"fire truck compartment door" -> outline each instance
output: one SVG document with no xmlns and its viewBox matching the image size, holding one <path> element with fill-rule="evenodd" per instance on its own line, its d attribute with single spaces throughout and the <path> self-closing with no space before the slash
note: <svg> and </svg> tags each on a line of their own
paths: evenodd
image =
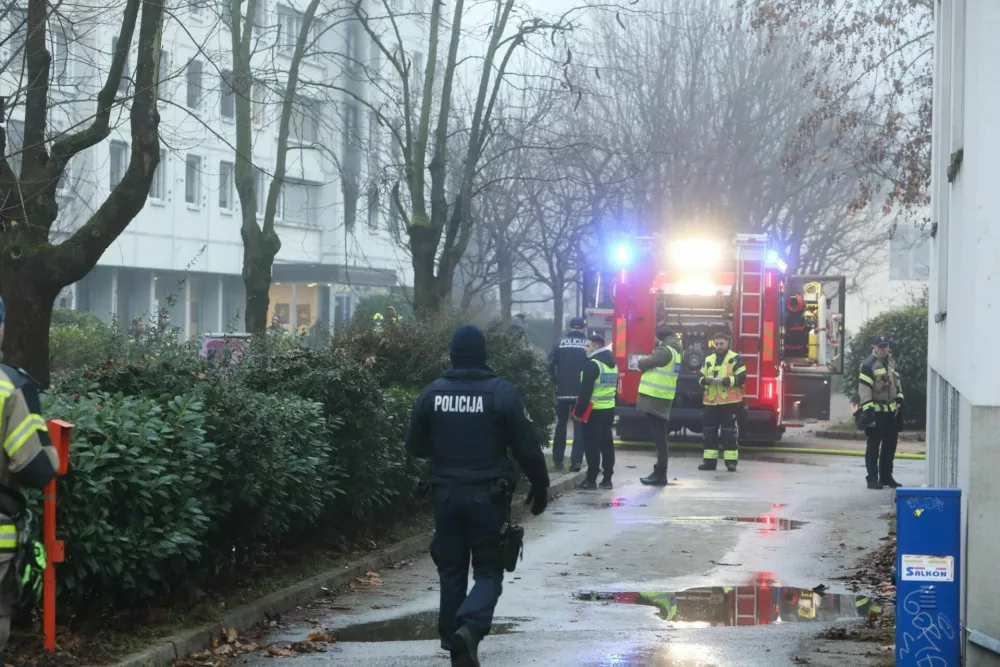
<svg viewBox="0 0 1000 667">
<path fill-rule="evenodd" d="M 842 374 L 844 370 L 846 277 L 837 276 L 792 275 L 787 278 L 779 306 L 782 325 L 782 358 L 791 372 L 813 372 L 827 374 Z"/>
</svg>

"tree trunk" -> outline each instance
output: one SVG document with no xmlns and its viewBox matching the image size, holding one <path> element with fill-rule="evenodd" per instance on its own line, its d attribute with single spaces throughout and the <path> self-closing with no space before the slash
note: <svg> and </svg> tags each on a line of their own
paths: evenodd
<svg viewBox="0 0 1000 667">
<path fill-rule="evenodd" d="M 49 278 L 50 274 L 44 261 L 36 262 L 13 262 L 8 259 L 0 277 L 0 291 L 6 306 L 3 347 L 4 353 L 4 363 L 23 368 L 45 389 L 50 385 L 49 353 L 50 326 L 53 307 L 60 288 Z"/>
<path fill-rule="evenodd" d="M 500 251 L 499 243 L 498 245 L 496 256 L 501 315 L 503 323 L 508 325 L 512 321 L 513 299 L 513 263 L 509 254 L 505 251 Z"/>
<path fill-rule="evenodd" d="M 412 256 L 412 262 L 414 269 L 414 313 L 419 318 L 424 318 L 440 312 L 444 304 L 435 271 L 437 248 L 437 240 L 429 227 L 422 226 L 410 228 Z"/>
<path fill-rule="evenodd" d="M 561 335 L 563 329 L 564 309 L 565 280 L 560 276 L 553 278 L 553 285 L 554 305 L 553 309 L 554 315 L 554 323 L 553 328 L 554 338 L 558 339 Z"/>
<path fill-rule="evenodd" d="M 246 295 L 246 309 L 245 318 L 247 333 L 263 333 L 269 325 L 267 318 L 273 261 L 280 248 L 280 242 L 275 233 L 269 234 L 260 230 L 257 224 L 254 211 L 244 212 L 244 217 L 250 215 L 255 217 L 250 223 L 244 222 L 241 228 L 244 248 L 242 272 Z M 296 323 L 292 313 L 292 325 Z"/>
</svg>

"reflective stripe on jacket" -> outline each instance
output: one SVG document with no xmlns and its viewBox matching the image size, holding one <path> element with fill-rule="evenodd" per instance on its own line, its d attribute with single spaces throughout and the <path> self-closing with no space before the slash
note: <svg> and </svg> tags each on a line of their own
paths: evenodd
<svg viewBox="0 0 1000 667">
<path fill-rule="evenodd" d="M 889 356 L 882 358 L 872 355 L 863 362 L 859 374 L 858 387 L 860 399 L 860 410 L 872 409 L 877 412 L 895 412 L 904 396 L 899 376 L 896 370 L 894 360 Z"/>
<path fill-rule="evenodd" d="M 618 380 L 618 373 L 617 368 L 610 367 L 594 357 L 589 360 L 597 365 L 599 370 L 599 375 L 594 385 L 594 389 L 591 398 L 593 405 L 593 410 L 601 410 L 614 409 L 616 404 L 616 396 Z"/>
<path fill-rule="evenodd" d="M 713 353 L 706 358 L 701 370 L 701 375 L 706 378 L 723 377 L 730 378 L 729 386 L 704 385 L 703 404 L 707 406 L 740 403 L 743 399 L 743 388 L 737 384 L 737 376 L 746 373 L 746 367 L 739 359 L 739 355 L 732 350 L 728 350 L 720 363 L 717 363 L 717 353 Z"/>
</svg>

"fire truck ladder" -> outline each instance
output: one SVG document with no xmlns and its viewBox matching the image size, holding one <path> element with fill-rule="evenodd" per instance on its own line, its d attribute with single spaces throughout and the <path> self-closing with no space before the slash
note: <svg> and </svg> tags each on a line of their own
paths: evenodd
<svg viewBox="0 0 1000 667">
<path fill-rule="evenodd" d="M 745 244 L 740 244 L 738 251 L 740 334 L 740 339 L 746 338 L 760 340 L 762 335 L 764 272 L 764 254 L 763 247 L 749 247 Z M 753 387 L 753 391 L 744 393 L 747 398 L 758 398 L 760 393 L 760 353 L 751 353 L 741 352 L 745 362 L 751 358 L 755 363 L 748 365 L 748 369 L 746 387 Z M 755 278 L 755 291 L 747 291 L 747 277 Z M 758 271 L 748 271 L 747 263 L 755 263 Z M 751 238 L 755 235 L 745 235 Z"/>
<path fill-rule="evenodd" d="M 752 591 L 746 591 L 746 586 L 739 586 L 735 588 L 735 625 L 754 625 L 758 624 L 758 586 L 751 586 Z M 741 603 L 752 603 L 752 613 L 741 613 Z M 743 621 L 750 621 L 748 623 Z"/>
</svg>

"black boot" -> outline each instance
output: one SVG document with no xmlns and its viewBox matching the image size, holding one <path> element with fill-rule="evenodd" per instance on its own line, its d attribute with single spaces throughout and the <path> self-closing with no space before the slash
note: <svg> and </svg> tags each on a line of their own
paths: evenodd
<svg viewBox="0 0 1000 667">
<path fill-rule="evenodd" d="M 703 471 L 715 471 L 717 467 L 716 462 L 704 462 L 698 466 L 698 470 Z"/>
<path fill-rule="evenodd" d="M 883 490 L 883 485 L 879 483 L 875 476 L 866 476 L 867 484 L 867 488 L 874 490 Z"/>
<path fill-rule="evenodd" d="M 573 488 L 580 490 L 596 490 L 597 488 L 596 480 L 586 479 L 582 481 L 575 484 Z"/>
<path fill-rule="evenodd" d="M 599 488 L 605 490 L 609 490 L 613 488 L 613 485 L 611 479 L 611 475 L 607 474 L 604 474 L 602 479 L 599 485 Z"/>
<path fill-rule="evenodd" d="M 561 461 L 557 462 L 553 462 L 553 469 L 558 470 L 563 470 L 564 468 L 564 463 Z"/>
<path fill-rule="evenodd" d="M 579 472 L 583 469 L 581 464 L 572 464 L 569 470 L 569 471 L 574 473 Z"/>
<path fill-rule="evenodd" d="M 452 667 L 480 667 L 477 651 L 478 646 L 478 642 L 474 637 L 467 627 L 463 626 L 452 636 L 451 659 Z"/>
<path fill-rule="evenodd" d="M 727 471 L 732 472 L 736 472 L 737 468 L 737 464 L 734 462 L 730 461 L 725 463 Z"/>
<path fill-rule="evenodd" d="M 668 484 L 666 468 L 665 466 L 655 465 L 652 474 L 646 477 L 641 478 L 640 482 L 645 485 L 660 486 L 664 486 Z"/>
<path fill-rule="evenodd" d="M 902 485 L 895 480 L 891 474 L 886 478 L 880 479 L 879 482 L 882 486 L 892 488 L 900 488 Z"/>
</svg>

